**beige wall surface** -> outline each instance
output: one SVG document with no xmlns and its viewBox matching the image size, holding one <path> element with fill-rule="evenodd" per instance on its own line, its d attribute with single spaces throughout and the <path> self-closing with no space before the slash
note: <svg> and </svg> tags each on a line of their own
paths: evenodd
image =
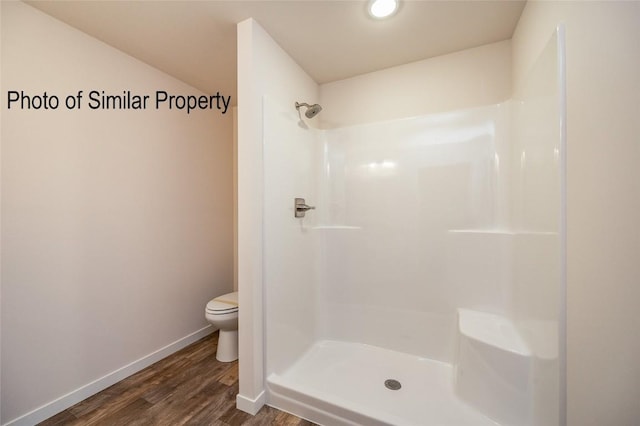
<svg viewBox="0 0 640 426">
<path fill-rule="evenodd" d="M 638 328 L 638 303 L 640 299 L 640 228 L 638 222 L 640 207 L 640 66 L 640 2 L 564 2 L 528 1 L 512 41 L 514 87 L 518 86 L 559 23 L 566 25 L 567 111 L 567 413 L 569 426 L 612 425 L 640 425 L 640 335 Z"/>
<path fill-rule="evenodd" d="M 148 109 L 143 111 L 97 110 L 31 110 L 9 109 L 2 100 L 2 423 L 14 419 L 207 326 L 203 310 L 208 300 L 232 289 L 232 116 L 215 111 L 191 112 Z M 125 90 L 146 94 L 161 90 L 183 95 L 198 95 L 202 93 L 22 3 L 2 1 L 2 89 L 37 94 L 68 94 L 93 90 L 118 94 Z"/>
<path fill-rule="evenodd" d="M 450 54 L 411 63 L 334 82 L 320 85 L 321 103 L 326 106 L 319 117 L 324 128 L 330 128 L 388 120 L 495 104 L 509 99 L 511 94 L 511 44 L 508 40 Z"/>
</svg>

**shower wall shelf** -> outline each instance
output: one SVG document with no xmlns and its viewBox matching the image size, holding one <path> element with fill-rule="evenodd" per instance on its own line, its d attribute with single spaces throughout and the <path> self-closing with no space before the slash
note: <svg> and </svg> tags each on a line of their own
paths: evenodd
<svg viewBox="0 0 640 426">
<path fill-rule="evenodd" d="M 553 236 L 557 235 L 557 232 L 547 231 L 515 231 L 505 230 L 483 229 L 451 229 L 447 232 L 457 234 L 485 234 L 508 235 L 514 236 L 521 235 L 536 235 L 545 236 L 543 235 Z"/>
<path fill-rule="evenodd" d="M 489 234 L 510 235 L 516 235 L 513 231 L 506 230 L 492 229 L 451 229 L 447 231 L 450 233 L 463 234 Z"/>
<path fill-rule="evenodd" d="M 317 230 L 360 230 L 363 228 L 361 227 L 356 226 L 340 225 L 320 225 L 312 227 L 312 229 Z"/>
</svg>

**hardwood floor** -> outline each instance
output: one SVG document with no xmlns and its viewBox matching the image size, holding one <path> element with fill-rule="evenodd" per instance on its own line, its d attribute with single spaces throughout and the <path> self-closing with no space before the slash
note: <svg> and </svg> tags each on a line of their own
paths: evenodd
<svg viewBox="0 0 640 426">
<path fill-rule="evenodd" d="M 255 417 L 235 409 L 235 398 L 238 391 L 238 362 L 222 363 L 215 359 L 218 332 L 216 332 L 83 401 L 41 423 L 45 426 L 62 425 L 204 425 L 219 426 L 272 425 L 295 426 L 312 425 L 314 424 L 265 405 Z"/>
</svg>

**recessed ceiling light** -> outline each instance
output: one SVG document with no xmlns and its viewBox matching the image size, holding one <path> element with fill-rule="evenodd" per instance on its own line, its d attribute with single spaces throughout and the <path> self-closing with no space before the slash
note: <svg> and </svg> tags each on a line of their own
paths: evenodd
<svg viewBox="0 0 640 426">
<path fill-rule="evenodd" d="M 374 18 L 381 19 L 389 17 L 397 11 L 399 3 L 399 0 L 370 0 L 368 7 L 369 14 Z"/>
</svg>

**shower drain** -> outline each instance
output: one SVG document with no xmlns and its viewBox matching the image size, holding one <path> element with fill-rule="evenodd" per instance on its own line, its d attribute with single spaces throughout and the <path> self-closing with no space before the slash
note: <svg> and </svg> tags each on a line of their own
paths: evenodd
<svg viewBox="0 0 640 426">
<path fill-rule="evenodd" d="M 391 390 L 398 390 L 402 387 L 400 382 L 394 379 L 386 379 L 384 383 L 385 387 Z"/>
</svg>

